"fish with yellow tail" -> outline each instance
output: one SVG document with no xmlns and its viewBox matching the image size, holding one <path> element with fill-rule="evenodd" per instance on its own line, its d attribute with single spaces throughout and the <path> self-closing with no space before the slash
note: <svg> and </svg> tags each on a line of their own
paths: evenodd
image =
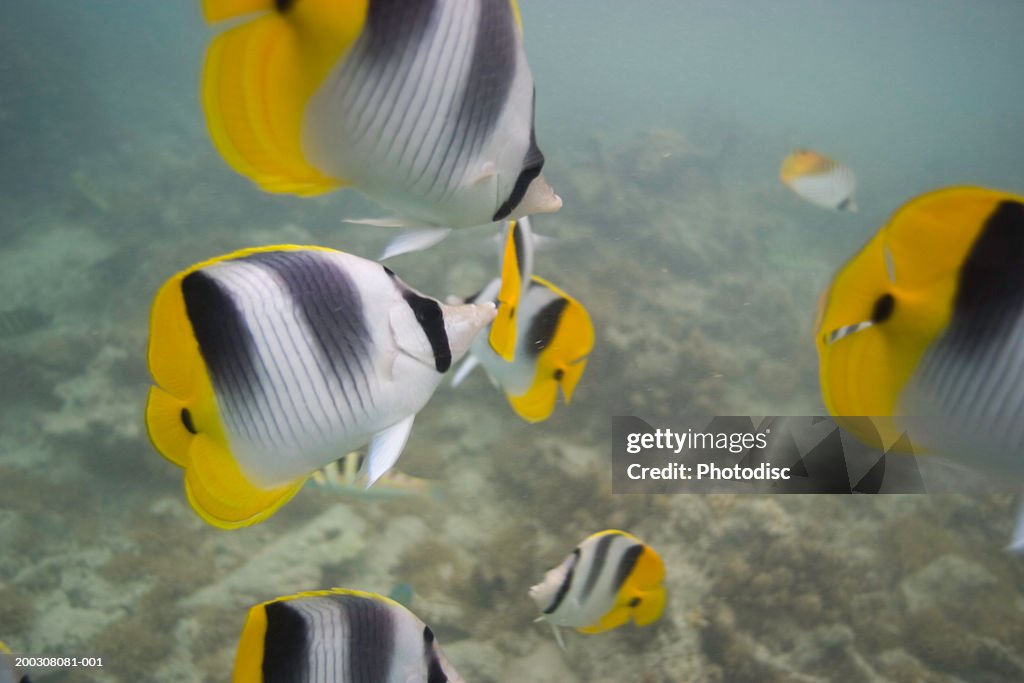
<svg viewBox="0 0 1024 683">
<path fill-rule="evenodd" d="M 783 160 L 780 170 L 780 179 L 796 194 L 808 202 L 823 208 L 844 211 L 856 212 L 857 208 L 853 197 L 856 187 L 856 176 L 848 167 L 831 158 L 811 150 L 801 149 L 790 154 Z"/>
<path fill-rule="evenodd" d="M 405 607 L 393 600 L 377 594 L 336 588 L 281 597 L 252 607 L 242 631 L 236 655 L 233 676 L 233 683 L 271 683 L 281 681 L 293 683 L 361 683 L 369 681 L 384 683 L 462 683 L 463 679 L 445 657 L 430 628 Z"/>
<path fill-rule="evenodd" d="M 472 339 L 490 323 L 496 313 L 492 303 L 449 306 L 418 293 L 381 264 L 327 248 L 286 245 L 243 250 L 202 262 L 175 275 L 158 291 L 151 313 L 148 364 L 156 385 L 150 391 L 146 414 L 149 437 L 159 452 L 185 470 L 185 490 L 194 510 L 209 523 L 222 528 L 238 528 L 266 519 L 300 489 L 311 473 L 345 453 L 369 443 L 366 468 L 367 487 L 388 471 L 401 455 L 417 413 L 426 404 L 449 368 L 465 354 Z"/>
<path fill-rule="evenodd" d="M 547 572 L 543 581 L 530 589 L 529 594 L 543 614 L 536 620 L 550 623 L 560 646 L 566 649 L 558 626 L 573 627 L 583 633 L 598 633 L 624 625 L 631 620 L 641 627 L 659 619 L 664 609 L 667 594 L 663 585 L 664 566 L 660 556 L 649 546 L 627 532 L 616 530 L 606 530 L 591 535 L 575 548 L 561 564 Z"/>
<path fill-rule="evenodd" d="M 571 400 L 577 385 L 583 375 L 595 338 L 593 324 L 585 308 L 575 299 L 553 284 L 537 276 L 533 276 L 519 304 L 515 322 L 516 328 L 515 357 L 510 363 L 497 354 L 483 335 L 473 341 L 469 356 L 458 369 L 453 379 L 453 385 L 458 385 L 478 365 L 483 367 L 495 385 L 504 392 L 509 403 L 520 417 L 531 423 L 546 420 L 553 411 L 560 390 L 567 403 Z M 501 280 L 494 280 L 484 290 L 469 299 L 470 303 L 497 300 L 502 284 Z"/>
<path fill-rule="evenodd" d="M 314 472 L 311 476 L 312 483 L 321 488 L 335 492 L 343 496 L 371 500 L 390 500 L 422 497 L 441 498 L 440 484 L 436 481 L 413 476 L 402 473 L 393 468 L 380 477 L 371 488 L 366 486 L 367 477 L 364 456 L 356 450 Z"/>
<path fill-rule="evenodd" d="M 217 36 L 208 48 L 203 73 L 202 96 L 210 134 L 217 149 L 232 167 L 268 191 L 310 196 L 352 185 L 402 219 L 377 223 L 461 228 L 560 209 L 561 201 L 541 173 L 545 161 L 534 134 L 534 84 L 524 49 L 519 10 L 512 0 L 203 0 L 204 13 L 209 22 L 240 19 Z M 426 248 L 430 239 L 404 249 Z"/>
<path fill-rule="evenodd" d="M 980 187 L 951 187 L 927 193 L 906 203 L 838 273 L 820 300 L 815 338 L 819 359 L 819 378 L 825 406 L 843 427 L 872 446 L 886 448 L 896 445 L 953 457 L 967 464 L 1024 480 L 1024 196 Z M 1024 534 L 1019 528 L 1013 546 L 1024 551 Z"/>
<path fill-rule="evenodd" d="M 0 683 L 31 683 L 29 676 L 20 672 L 15 665 L 16 660 L 11 651 L 1 640 L 0 643 Z"/>
</svg>

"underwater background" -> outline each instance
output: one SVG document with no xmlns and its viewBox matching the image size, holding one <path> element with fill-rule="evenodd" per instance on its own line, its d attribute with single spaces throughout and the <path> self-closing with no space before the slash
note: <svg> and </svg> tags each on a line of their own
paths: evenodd
<svg viewBox="0 0 1024 683">
<path fill-rule="evenodd" d="M 180 471 L 151 448 L 144 427 L 148 310 L 157 289 L 175 271 L 241 247 L 281 243 L 318 244 L 374 258 L 394 231 L 341 222 L 385 212 L 350 190 L 310 200 L 265 194 L 227 168 L 209 142 L 196 93 L 203 53 L 211 32 L 193 1 L 39 0 L 6 6 L 0 28 L 0 637 L 18 654 L 103 657 L 103 669 L 35 670 L 35 682 L 224 682 L 249 605 L 300 590 L 337 586 L 388 593 L 396 583 L 413 586 L 412 610 L 433 628 L 451 663 L 470 682 L 1005 681 L 1024 681 L 1024 565 L 1002 551 L 1011 531 L 1015 502 L 1004 494 L 881 496 L 610 495 L 611 415 L 636 415 L 653 422 L 679 415 L 822 415 L 811 332 L 817 298 L 837 268 L 908 198 L 940 186 L 971 183 L 1024 192 L 1023 4 L 1009 0 L 866 2 L 521 1 L 526 45 L 537 88 L 537 136 L 548 160 L 545 173 L 566 203 L 560 212 L 535 218 L 534 230 L 555 239 L 536 254 L 535 270 L 578 298 L 593 317 L 598 342 L 573 400 L 540 425 L 522 423 L 481 373 L 455 390 L 444 385 L 420 414 L 399 469 L 439 481 L 442 495 L 383 502 L 347 499 L 310 485 L 268 522 L 230 533 L 207 526 L 187 507 Z M 605 527 L 626 529 L 656 548 L 665 562 L 669 603 L 660 622 L 594 635 L 570 633 L 563 653 L 525 592 L 582 539 Z M 431 296 L 469 295 L 498 272 L 491 230 L 463 230 L 434 249 L 388 262 L 406 282 Z M 810 147 L 839 159 L 857 172 L 859 214 L 827 212 L 799 200 L 777 180 L 780 160 L 795 147 Z"/>
</svg>

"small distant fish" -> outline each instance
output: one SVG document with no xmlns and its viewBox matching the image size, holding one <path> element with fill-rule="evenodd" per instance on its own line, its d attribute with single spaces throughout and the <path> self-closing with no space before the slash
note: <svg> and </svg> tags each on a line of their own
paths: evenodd
<svg viewBox="0 0 1024 683">
<path fill-rule="evenodd" d="M 815 335 L 821 390 L 826 407 L 846 429 L 874 447 L 887 447 L 899 443 L 915 451 L 943 454 L 1024 482 L 1024 196 L 977 187 L 952 187 L 924 194 L 905 204 L 837 274 L 821 298 Z M 1024 546 L 1024 532 L 1018 530 L 1014 546 Z"/>
<path fill-rule="evenodd" d="M 52 322 L 52 316 L 34 308 L 22 307 L 0 311 L 0 341 L 29 334 L 47 326 Z"/>
<path fill-rule="evenodd" d="M 856 176 L 848 167 L 826 156 L 810 150 L 797 150 L 789 155 L 783 160 L 780 170 L 780 179 L 798 195 L 809 202 L 823 208 L 856 212 L 857 208 L 853 197 L 856 187 Z"/>
<path fill-rule="evenodd" d="M 312 195 L 351 185 L 401 216 L 403 224 L 459 228 L 560 209 L 561 201 L 541 174 L 545 160 L 534 135 L 534 83 L 524 50 L 519 11 L 514 0 L 361 0 L 357 2 L 327 2 L 323 0 L 204 0 L 207 21 L 243 19 L 218 35 L 208 49 L 203 75 L 203 100 L 210 133 L 217 148 L 230 165 L 268 191 Z"/>
<path fill-rule="evenodd" d="M 458 683 L 464 682 L 442 652 L 431 629 L 406 608 L 391 599 L 372 593 L 341 589 L 297 593 L 251 607 L 241 634 L 233 674 L 233 683 L 269 683 L 279 681 L 298 683 Z"/>
<path fill-rule="evenodd" d="M 337 492 L 341 495 L 364 499 L 383 500 L 416 497 L 440 497 L 439 483 L 433 480 L 410 476 L 394 469 L 390 470 L 381 476 L 372 487 L 366 487 L 365 459 L 361 453 L 354 451 L 312 473 L 311 478 L 313 483 L 320 487 Z"/>
<path fill-rule="evenodd" d="M 15 666 L 15 658 L 6 644 L 0 641 L 0 683 L 31 683 L 29 675 L 20 673 Z"/>
<path fill-rule="evenodd" d="M 573 627 L 583 633 L 597 633 L 618 627 L 632 620 L 639 626 L 650 624 L 661 617 L 667 596 L 663 586 L 664 566 L 660 557 L 654 550 L 632 535 L 619 530 L 605 530 L 592 535 L 582 542 L 561 564 L 547 572 L 543 581 L 530 589 L 529 594 L 542 612 L 538 620 L 549 621 L 561 648 L 566 649 L 557 626 Z"/>
<path fill-rule="evenodd" d="M 516 312 L 516 330 L 515 357 L 512 362 L 506 361 L 491 348 L 487 338 L 482 335 L 471 344 L 470 355 L 455 374 L 452 385 L 457 385 L 478 365 L 482 365 L 495 384 L 503 390 L 509 403 L 520 417 L 529 422 L 543 421 L 552 414 L 560 387 L 567 404 L 571 399 L 575 388 L 583 374 L 594 343 L 594 329 L 588 313 L 579 302 L 551 283 L 537 276 L 533 276 Z M 497 300 L 502 280 L 494 280 L 481 292 L 467 301 L 473 302 Z"/>
<path fill-rule="evenodd" d="M 392 600 L 399 603 L 405 607 L 411 609 L 413 597 L 413 589 L 411 585 L 407 583 L 395 583 L 387 596 Z"/>
<path fill-rule="evenodd" d="M 157 386 L 151 388 L 146 416 L 149 435 L 158 452 L 185 469 L 185 490 L 194 509 L 206 522 L 224 528 L 236 528 L 264 520 L 292 497 L 314 471 L 368 442 L 367 486 L 387 472 L 398 459 L 409 436 L 416 413 L 427 403 L 449 367 L 464 355 L 472 339 L 490 323 L 496 312 L 492 303 L 449 306 L 418 293 L 381 264 L 326 248 L 285 245 L 242 250 L 198 264 L 172 277 L 157 294 L 150 316 L 149 368 Z"/>
</svg>

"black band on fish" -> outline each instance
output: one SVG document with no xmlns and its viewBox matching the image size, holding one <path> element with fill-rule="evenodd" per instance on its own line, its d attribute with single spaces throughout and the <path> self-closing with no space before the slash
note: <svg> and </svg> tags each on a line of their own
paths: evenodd
<svg viewBox="0 0 1024 683">
<path fill-rule="evenodd" d="M 435 638 L 433 633 L 429 626 L 425 626 L 423 631 L 424 655 L 427 670 L 428 674 L 427 679 L 427 683 L 447 683 L 448 679 L 442 668 L 434 647 Z"/>
<path fill-rule="evenodd" d="M 435 359 L 435 366 L 438 372 L 444 373 L 450 368 L 452 360 L 452 354 L 445 326 L 444 315 L 439 303 L 432 299 L 420 296 L 409 290 L 404 290 L 403 295 L 427 337 L 432 349 Z"/>
<path fill-rule="evenodd" d="M 516 256 L 516 261 L 518 274 L 522 279 L 525 257 L 522 230 L 519 221 L 514 221 L 510 227 L 513 231 L 513 244 Z"/>
<path fill-rule="evenodd" d="M 581 554 L 580 548 L 578 547 L 573 550 L 572 555 L 573 559 L 570 567 L 552 602 L 547 608 L 543 610 L 544 614 L 551 614 L 557 609 L 567 594 L 572 583 L 574 571 Z"/>
<path fill-rule="evenodd" d="M 618 591 L 632 572 L 635 565 L 644 551 L 644 545 L 637 544 L 632 546 L 625 551 L 621 558 L 614 577 L 613 584 L 614 590 Z"/>
<path fill-rule="evenodd" d="M 181 288 L 187 315 L 204 361 L 216 390 L 228 397 L 229 401 L 242 399 L 247 400 L 256 394 L 260 375 L 257 371 L 253 338 L 241 312 L 229 293 L 215 280 L 201 271 L 194 271 L 182 279 Z"/>
<path fill-rule="evenodd" d="M 541 173 L 545 160 L 544 156 L 536 143 L 535 130 L 531 122 L 530 144 L 523 161 L 523 169 L 520 173 L 508 198 L 498 209 L 491 220 L 500 221 L 510 215 L 523 199 L 530 185 Z M 535 91 L 534 93 L 534 110 L 535 108 Z"/>
<path fill-rule="evenodd" d="M 275 0 L 275 8 L 277 12 L 282 14 L 286 13 L 295 5 L 298 0 Z"/>
<path fill-rule="evenodd" d="M 581 604 L 585 603 L 590 594 L 594 588 L 607 560 L 607 556 L 611 546 L 615 539 L 621 537 L 616 534 L 605 534 L 599 539 L 594 552 L 594 556 L 592 561 L 583 587 L 578 599 Z"/>
<path fill-rule="evenodd" d="M 562 314 L 569 302 L 564 297 L 552 301 L 539 310 L 531 322 L 527 335 L 527 341 L 526 350 L 529 355 L 536 356 L 550 344 L 557 330 L 559 321 Z"/>
<path fill-rule="evenodd" d="M 302 614 L 285 603 L 279 602 L 272 602 L 264 606 L 266 621 L 266 630 L 264 638 L 263 658 L 261 668 L 264 681 L 307 680 L 307 649 L 309 645 L 306 622 Z"/>
<path fill-rule="evenodd" d="M 1024 205 L 1014 201 L 1004 201 L 999 203 L 985 224 L 971 248 L 959 273 L 949 333 L 951 343 L 963 343 L 965 349 L 993 319 L 1006 320 L 1022 308 L 1024 289 Z"/>
<path fill-rule="evenodd" d="M 397 627 L 390 608 L 379 601 L 357 596 L 340 596 L 336 598 L 345 605 L 349 631 L 348 646 L 349 655 L 348 659 L 349 667 L 348 676 L 341 679 L 347 681 L 388 681 L 390 677 L 395 647 L 395 632 Z"/>
</svg>

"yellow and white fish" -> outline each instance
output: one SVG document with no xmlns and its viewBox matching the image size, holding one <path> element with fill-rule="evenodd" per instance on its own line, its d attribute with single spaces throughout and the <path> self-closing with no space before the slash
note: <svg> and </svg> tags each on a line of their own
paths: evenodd
<svg viewBox="0 0 1024 683">
<path fill-rule="evenodd" d="M 900 208 L 869 242 L 837 273 L 829 289 L 822 295 L 815 337 L 819 358 L 819 377 L 825 406 L 845 428 L 875 447 L 889 447 L 902 439 L 917 452 L 936 452 L 1024 481 L 1024 196 L 977 187 L 950 187 L 919 196 Z M 1024 549 L 1024 534 L 1013 542 Z"/>
<path fill-rule="evenodd" d="M 856 212 L 857 208 L 853 197 L 856 187 L 856 177 L 852 170 L 831 158 L 810 150 L 801 149 L 790 154 L 783 160 L 780 170 L 780 179 L 799 196 L 809 202 L 823 208 Z"/>
<path fill-rule="evenodd" d="M 312 195 L 351 185 L 399 215 L 405 224 L 458 228 L 560 209 L 561 201 L 542 175 L 544 159 L 534 135 L 534 83 L 523 46 L 519 12 L 513 0 L 203 0 L 205 15 L 209 22 L 246 18 L 219 34 L 207 50 L 202 91 L 209 131 L 217 148 L 230 165 L 268 191 Z"/>
<path fill-rule="evenodd" d="M 509 403 L 520 417 L 529 422 L 543 421 L 549 417 L 554 408 L 560 388 L 565 401 L 569 402 L 584 372 L 588 357 L 594 345 L 594 329 L 588 313 L 579 302 L 551 283 L 534 275 L 520 301 L 515 322 L 516 327 L 515 358 L 510 362 L 498 355 L 483 334 L 472 342 L 469 356 L 453 377 L 453 385 L 457 385 L 478 365 L 483 366 L 493 382 L 504 392 Z M 494 279 L 484 290 L 469 299 L 469 303 L 498 300 L 503 281 Z"/>
<path fill-rule="evenodd" d="M 251 608 L 241 634 L 233 674 L 233 683 L 269 683 L 274 680 L 295 683 L 462 683 L 462 679 L 445 657 L 429 627 L 398 602 L 376 594 L 342 588 L 301 593 L 265 602 Z"/>
<path fill-rule="evenodd" d="M 666 601 L 666 593 L 663 586 L 664 566 L 660 557 L 652 548 L 627 532 L 615 530 L 606 530 L 591 535 L 575 548 L 561 564 L 547 572 L 543 581 L 530 589 L 529 594 L 542 612 L 539 619 L 550 623 L 560 645 L 564 650 L 564 644 L 557 626 L 573 627 L 583 633 L 597 633 L 618 627 L 632 620 L 639 626 L 650 624 L 660 618 Z"/>
<path fill-rule="evenodd" d="M 150 439 L 164 456 L 185 469 L 186 494 L 197 513 L 212 525 L 233 529 L 265 519 L 295 494 L 313 471 L 368 442 L 367 475 L 369 486 L 395 464 L 408 438 L 416 414 L 427 403 L 450 365 L 464 355 L 472 339 L 490 323 L 496 312 L 492 303 L 449 306 L 417 293 L 381 264 L 326 248 L 286 245 L 243 250 L 202 262 L 173 276 L 157 294 L 151 314 L 149 368 L 157 386 L 150 390 L 146 416 Z"/>
<path fill-rule="evenodd" d="M 407 475 L 393 468 L 381 476 L 372 487 L 366 487 L 367 477 L 365 465 L 365 459 L 361 453 L 354 451 L 312 473 L 311 477 L 312 483 L 322 488 L 337 492 L 342 495 L 361 499 L 386 500 L 419 497 L 440 497 L 440 489 L 438 481 Z"/>
<path fill-rule="evenodd" d="M 0 683 L 31 683 L 29 676 L 19 672 L 15 665 L 15 658 L 6 644 L 0 641 Z"/>
</svg>

